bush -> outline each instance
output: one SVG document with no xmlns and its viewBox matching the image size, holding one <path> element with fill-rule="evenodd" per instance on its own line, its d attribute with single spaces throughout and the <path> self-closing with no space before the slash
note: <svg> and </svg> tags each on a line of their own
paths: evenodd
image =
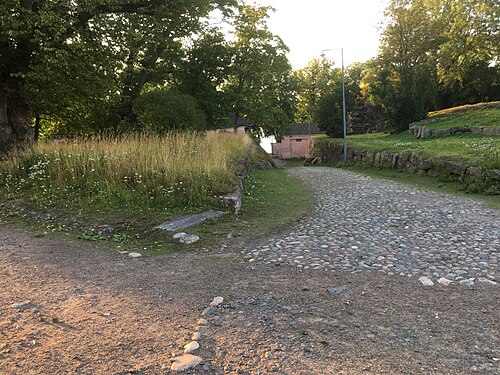
<svg viewBox="0 0 500 375">
<path fill-rule="evenodd" d="M 135 105 L 135 110 L 138 116 L 139 124 L 145 129 L 157 133 L 164 133 L 169 131 L 190 130 L 205 130 L 207 127 L 206 116 L 199 107 L 196 100 L 192 96 L 178 92 L 174 90 L 164 90 L 156 89 L 145 93 L 138 99 Z"/>
</svg>

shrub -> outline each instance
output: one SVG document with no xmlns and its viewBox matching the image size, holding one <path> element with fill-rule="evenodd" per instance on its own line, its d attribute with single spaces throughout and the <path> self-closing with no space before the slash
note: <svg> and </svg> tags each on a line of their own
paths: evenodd
<svg viewBox="0 0 500 375">
<path fill-rule="evenodd" d="M 166 90 L 156 89 L 145 93 L 138 99 L 135 105 L 135 110 L 138 116 L 139 123 L 143 128 L 156 133 L 162 134 L 170 131 L 193 130 L 205 130 L 207 126 L 206 117 L 202 110 L 198 106 L 196 99 L 189 95 L 178 92 L 174 90 Z"/>
</svg>

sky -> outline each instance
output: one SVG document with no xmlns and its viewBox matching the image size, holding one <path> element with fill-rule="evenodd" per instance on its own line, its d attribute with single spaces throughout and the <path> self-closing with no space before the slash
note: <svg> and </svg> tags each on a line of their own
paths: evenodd
<svg viewBox="0 0 500 375">
<path fill-rule="evenodd" d="M 256 1 L 248 0 L 248 4 L 269 5 L 276 9 L 269 19 L 269 29 L 281 37 L 290 49 L 289 58 L 294 69 L 305 67 L 310 60 L 321 55 L 323 49 L 335 49 L 324 53 L 327 57 L 340 64 L 341 58 L 340 47 L 344 48 L 344 62 L 346 66 L 353 62 L 365 61 L 376 55 L 379 43 L 379 25 L 383 17 L 383 11 L 390 0 L 260 0 Z"/>
</svg>

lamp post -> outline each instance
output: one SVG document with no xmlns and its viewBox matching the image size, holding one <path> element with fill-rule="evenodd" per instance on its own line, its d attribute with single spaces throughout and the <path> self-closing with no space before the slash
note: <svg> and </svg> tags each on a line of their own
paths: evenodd
<svg viewBox="0 0 500 375">
<path fill-rule="evenodd" d="M 340 49 L 341 53 L 342 76 L 341 81 L 342 79 L 342 91 L 343 111 L 343 128 L 344 150 L 344 163 L 346 166 L 348 162 L 347 147 L 347 135 L 346 112 L 345 89 L 345 76 L 344 61 L 343 48 L 336 48 L 332 49 L 326 49 L 322 50 L 321 56 L 324 57 L 324 53 L 326 52 Z"/>
</svg>

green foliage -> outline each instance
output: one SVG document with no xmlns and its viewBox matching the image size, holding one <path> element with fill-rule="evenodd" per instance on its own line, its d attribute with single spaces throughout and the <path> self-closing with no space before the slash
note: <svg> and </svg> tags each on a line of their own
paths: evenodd
<svg viewBox="0 0 500 375">
<path fill-rule="evenodd" d="M 387 112 L 388 124 L 393 132 L 406 131 L 409 123 L 424 118 L 427 111 L 467 103 L 496 100 L 500 99 L 500 70 L 497 62 L 499 53 L 498 36 L 498 25 L 499 7 L 494 5 L 494 1 L 486 0 L 475 1 L 471 0 L 462 1 L 448 0 L 439 1 L 417 0 L 392 0 L 386 11 L 385 26 L 382 36 L 379 54 L 365 75 L 364 84 L 367 88 L 367 95 L 372 101 L 383 105 Z"/>
<path fill-rule="evenodd" d="M 311 123 L 319 121 L 319 108 L 322 97 L 335 91 L 337 91 L 338 85 L 341 79 L 341 70 L 338 68 L 334 68 L 334 61 L 324 58 L 311 60 L 305 68 L 296 71 L 296 76 L 299 82 L 299 86 L 297 110 L 295 117 L 295 122 Z"/>
<path fill-rule="evenodd" d="M 248 177 L 245 182 L 242 210 L 241 213 L 245 219 L 251 222 L 253 230 L 258 232 L 263 231 L 267 231 L 272 227 L 276 228 L 283 225 L 288 224 L 297 219 L 311 210 L 314 204 L 314 195 L 312 191 L 304 186 L 303 183 L 287 174 L 286 171 L 277 169 L 262 171 L 253 171 Z"/>
<path fill-rule="evenodd" d="M 321 129 L 327 132 L 327 134 L 333 137 L 341 136 L 343 133 L 343 107 L 342 84 L 342 73 L 340 68 L 334 68 L 334 62 L 325 58 L 320 59 L 314 59 L 309 62 L 308 66 L 296 72 L 299 83 L 300 90 L 298 94 L 298 106 L 294 121 L 301 122 L 318 122 Z M 359 63 L 355 63 L 345 69 L 345 89 L 346 113 L 348 113 L 356 100 L 361 94 L 360 84 L 366 68 L 365 64 Z"/>
<path fill-rule="evenodd" d="M 233 51 L 222 32 L 213 28 L 206 28 L 198 38 L 192 41 L 192 46 L 186 51 L 182 62 L 175 71 L 174 76 L 174 85 L 177 90 L 190 95 L 196 99 L 200 108 L 207 115 L 207 128 L 215 128 L 227 120 L 227 114 L 232 110 L 227 95 L 219 88 L 225 83 L 231 68 L 231 62 L 233 55 Z"/>
<path fill-rule="evenodd" d="M 234 53 L 234 60 L 231 66 L 231 73 L 224 88 L 233 106 L 233 112 L 238 116 L 247 118 L 256 127 L 260 127 L 266 135 L 275 135 L 279 140 L 287 129 L 294 110 L 295 82 L 289 62 L 286 56 L 288 49 L 281 39 L 269 31 L 267 25 L 268 14 L 271 8 L 267 7 L 254 7 L 246 5 L 240 5 L 234 20 L 234 39 L 232 46 Z"/>
<path fill-rule="evenodd" d="M 323 95 L 320 99 L 318 104 L 317 115 L 320 129 L 326 131 L 328 136 L 337 138 L 343 136 L 343 108 L 341 87 L 335 91 L 337 92 Z"/>
<path fill-rule="evenodd" d="M 206 22 L 201 20 L 215 9 L 221 9 L 224 15 L 236 3 L 231 0 L 162 1 L 154 3 L 148 0 L 101 0 L 62 2 L 54 0 L 42 1 L 19 1 L 10 0 L 0 2 L 0 99 L 7 100 L 8 104 L 26 108 L 19 123 L 30 121 L 25 118 L 31 112 L 60 125 L 53 134 L 69 135 L 98 132 L 110 129 L 114 131 L 135 130 L 137 120 L 132 107 L 146 86 L 164 86 L 181 62 L 184 55 L 184 41 L 200 32 Z M 1 127 L 12 126 L 2 122 Z"/>
<path fill-rule="evenodd" d="M 205 115 L 198 106 L 196 99 L 188 95 L 172 90 L 164 90 L 156 89 L 142 94 L 140 98 L 136 101 L 135 110 L 138 115 L 138 122 L 145 131 L 161 134 L 172 131 L 193 130 L 204 130 L 206 127 L 206 119 Z"/>
</svg>

